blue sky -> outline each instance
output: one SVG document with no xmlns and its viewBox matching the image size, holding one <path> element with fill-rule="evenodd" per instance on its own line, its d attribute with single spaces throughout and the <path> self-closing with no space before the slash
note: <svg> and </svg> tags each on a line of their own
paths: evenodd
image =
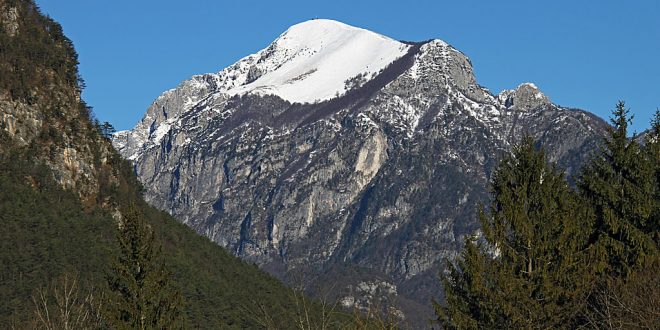
<svg viewBox="0 0 660 330">
<path fill-rule="evenodd" d="M 242 57 L 264 48 L 291 25 L 313 18 L 327 18 L 364 28 L 401 40 L 417 41 L 436 38 L 446 41 L 470 57 L 479 83 L 496 94 L 524 82 L 533 82 L 557 104 L 585 109 L 606 119 L 617 100 L 625 100 L 635 116 L 633 128 L 639 131 L 647 128 L 651 115 L 660 104 L 660 1 L 575 1 L 426 1 L 418 0 L 396 1 L 286 1 L 116 0 L 36 0 L 42 10 L 62 24 L 65 32 L 73 41 L 79 54 L 80 68 L 87 85 L 84 98 L 94 109 L 99 120 L 112 122 L 118 130 L 131 128 L 143 115 L 149 105 L 157 96 L 195 74 L 219 71 Z"/>
</svg>

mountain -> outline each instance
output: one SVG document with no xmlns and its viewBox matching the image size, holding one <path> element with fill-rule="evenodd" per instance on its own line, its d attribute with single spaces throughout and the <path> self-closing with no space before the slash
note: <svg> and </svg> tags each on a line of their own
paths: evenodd
<svg viewBox="0 0 660 330">
<path fill-rule="evenodd" d="M 197 75 L 157 98 L 134 129 L 116 133 L 113 143 L 120 153 L 133 162 L 148 202 L 243 258 L 292 283 L 302 282 L 310 288 L 332 286 L 343 304 L 350 307 L 363 296 L 383 292 L 399 301 L 405 313 L 411 315 L 429 305 L 431 298 L 440 298 L 440 283 L 435 279 L 445 259 L 455 257 L 465 236 L 479 232 L 475 213 L 478 204 L 490 198 L 486 188 L 495 163 L 525 134 L 530 134 L 569 175 L 576 173 L 586 155 L 600 142 L 608 124 L 588 112 L 556 105 L 533 84 L 525 83 L 495 96 L 477 83 L 470 60 L 461 52 L 443 41 L 399 42 L 378 34 L 330 20 L 317 19 L 294 25 L 263 50 L 242 59 L 218 73 Z"/>
<path fill-rule="evenodd" d="M 94 294 L 98 302 L 107 286 L 106 277 L 119 250 L 115 237 L 118 217 L 130 205 L 139 210 L 154 230 L 163 250 L 163 261 L 186 302 L 184 307 L 188 328 L 257 328 L 268 324 L 285 329 L 305 315 L 317 320 L 322 313 L 317 303 L 305 299 L 307 310 L 300 310 L 301 295 L 253 265 L 243 262 L 206 238 L 200 236 L 168 215 L 147 205 L 141 198 L 142 188 L 134 175 L 132 166 L 117 153 L 92 116 L 91 110 L 80 98 L 83 84 L 77 69 L 77 55 L 71 42 L 63 33 L 60 25 L 42 14 L 32 0 L 0 0 L 0 226 L 0 323 L 2 328 L 41 328 L 35 313 L 39 292 L 44 292 L 47 304 L 54 308 L 53 287 L 62 276 L 77 277 L 80 289 Z M 52 308 L 53 321 L 60 314 Z"/>
</svg>

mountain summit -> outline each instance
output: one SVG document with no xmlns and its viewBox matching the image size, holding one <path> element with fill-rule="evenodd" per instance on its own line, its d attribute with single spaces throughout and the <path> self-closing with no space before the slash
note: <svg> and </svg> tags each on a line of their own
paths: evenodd
<svg viewBox="0 0 660 330">
<path fill-rule="evenodd" d="M 607 126 L 602 120 L 583 111 L 557 106 L 531 83 L 495 96 L 477 83 L 469 58 L 441 40 L 405 44 L 374 33 L 329 20 L 312 20 L 291 27 L 264 50 L 244 58 L 218 73 L 195 76 L 157 98 L 135 129 L 118 133 L 113 142 L 123 155 L 133 161 L 148 201 L 239 256 L 287 280 L 301 280 L 311 286 L 334 286 L 337 297 L 346 306 L 361 305 L 367 297 L 385 296 L 400 307 L 410 320 L 422 320 L 431 315 L 414 315 L 439 296 L 440 286 L 435 277 L 447 257 L 455 257 L 465 237 L 479 232 L 474 206 L 489 199 L 487 187 L 494 165 L 526 133 L 545 146 L 547 155 L 571 174 L 600 140 Z"/>
<path fill-rule="evenodd" d="M 254 55 L 240 61 L 237 70 L 222 71 L 228 75 L 234 77 L 243 84 L 237 87 L 232 86 L 227 89 L 228 94 L 241 94 L 248 92 L 276 95 L 289 102 L 310 103 L 326 100 L 345 93 L 347 86 L 346 82 L 355 77 L 372 77 L 389 64 L 406 53 L 410 46 L 375 33 L 330 20 L 316 19 L 292 26 L 267 48 Z"/>
</svg>

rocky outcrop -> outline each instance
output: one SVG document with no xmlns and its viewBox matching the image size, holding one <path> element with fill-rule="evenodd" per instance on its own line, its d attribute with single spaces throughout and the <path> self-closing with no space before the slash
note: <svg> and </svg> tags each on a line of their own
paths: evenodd
<svg viewBox="0 0 660 330">
<path fill-rule="evenodd" d="M 19 16 L 18 8 L 16 7 L 5 5 L 0 6 L 0 23 L 9 37 L 14 37 L 18 34 L 19 24 L 18 20 Z"/>
<path fill-rule="evenodd" d="M 60 25 L 49 18 L 42 16 L 33 2 L 0 0 L 0 43 L 3 47 L 0 62 L 0 154 L 9 149 L 19 149 L 32 161 L 46 164 L 52 171 L 55 180 L 63 187 L 75 192 L 87 203 L 95 203 L 104 175 L 107 184 L 112 181 L 113 174 L 102 171 L 108 164 L 108 156 L 115 153 L 108 140 L 100 137 L 96 126 L 90 123 L 90 110 L 80 99 L 81 86 L 77 70 L 77 56 L 69 39 L 63 35 Z"/>
<path fill-rule="evenodd" d="M 272 46 L 217 74 L 197 76 L 157 99 L 135 129 L 115 135 L 115 146 L 135 163 L 135 168 L 146 189 L 147 200 L 238 255 L 292 282 L 292 274 L 305 273 L 310 284 L 337 265 L 352 265 L 386 275 L 398 296 L 429 306 L 430 298 L 440 296 L 436 275 L 446 258 L 456 257 L 464 237 L 479 230 L 474 211 L 477 204 L 488 200 L 488 181 L 499 159 L 527 133 L 544 145 L 550 157 L 573 174 L 585 155 L 597 144 L 607 126 L 602 120 L 585 112 L 555 105 L 531 83 L 495 96 L 477 84 L 469 58 L 440 39 L 409 46 L 406 53 L 372 76 L 332 99 L 311 103 L 295 103 L 261 91 L 232 94 L 224 78 L 232 75 L 245 84 L 260 82 L 259 73 L 242 64 L 258 58 L 263 67 L 275 68 L 288 57 L 271 58 Z"/>
<path fill-rule="evenodd" d="M 550 101 L 533 83 L 523 83 L 514 90 L 506 90 L 497 95 L 497 99 L 506 109 L 524 111 L 530 111 L 538 108 L 542 106 L 552 105 Z"/>
</svg>

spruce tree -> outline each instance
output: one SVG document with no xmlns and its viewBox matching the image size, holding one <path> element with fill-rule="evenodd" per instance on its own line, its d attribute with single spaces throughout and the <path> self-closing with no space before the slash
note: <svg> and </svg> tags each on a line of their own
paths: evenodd
<svg viewBox="0 0 660 330">
<path fill-rule="evenodd" d="M 657 109 L 651 122 L 651 127 L 647 134 L 645 142 L 645 150 L 654 172 L 654 204 L 651 218 L 645 231 L 649 232 L 656 245 L 656 249 L 660 251 L 660 109 Z"/>
<path fill-rule="evenodd" d="M 174 289 L 170 280 L 170 274 L 165 270 L 161 257 L 160 247 L 156 244 L 154 232 L 144 219 L 142 215 L 135 206 L 131 206 L 124 215 L 118 229 L 117 240 L 119 244 L 119 254 L 113 266 L 113 271 L 108 277 L 108 282 L 111 290 L 108 302 L 108 323 L 112 328 L 121 329 L 164 329 L 181 328 L 183 319 L 182 310 L 182 299 L 179 293 Z"/>
<path fill-rule="evenodd" d="M 105 138 L 110 139 L 112 136 L 116 131 L 116 130 L 113 125 L 106 121 L 102 122 L 104 123 L 100 123 L 98 127 L 100 131 L 102 136 Z"/>
<path fill-rule="evenodd" d="M 657 249 L 652 239 L 653 215 L 657 203 L 655 171 L 647 153 L 643 151 L 635 135 L 631 140 L 628 136 L 628 126 L 631 120 L 628 110 L 623 102 L 619 102 L 613 112 L 609 137 L 604 142 L 604 147 L 590 161 L 584 168 L 578 183 L 582 195 L 590 204 L 595 215 L 595 221 L 590 243 L 594 245 L 595 258 L 599 260 L 598 271 L 626 277 L 633 269 L 642 265 L 649 255 L 654 254 Z"/>
<path fill-rule="evenodd" d="M 453 329 L 473 329 L 482 328 L 486 325 L 498 325 L 504 327 L 507 323 L 502 310 L 497 308 L 497 301 L 493 272 L 496 265 L 492 257 L 484 252 L 484 246 L 478 243 L 476 237 L 468 237 L 465 242 L 465 246 L 455 265 L 448 262 L 447 276 L 440 275 L 445 293 L 445 302 L 444 306 L 435 301 L 433 303 L 439 322 L 444 328 Z"/>
<path fill-rule="evenodd" d="M 485 242 L 478 244 L 469 240 L 456 266 L 449 266 L 449 275 L 443 278 L 445 286 L 446 306 L 435 305 L 438 321 L 446 328 L 554 328 L 574 325 L 585 305 L 586 295 L 591 282 L 589 264 L 586 259 L 586 247 L 590 216 L 587 208 L 583 207 L 560 171 L 548 164 L 543 151 L 535 149 L 532 139 L 528 137 L 516 148 L 511 156 L 505 158 L 495 171 L 492 186 L 493 199 L 488 213 L 479 212 Z"/>
</svg>

